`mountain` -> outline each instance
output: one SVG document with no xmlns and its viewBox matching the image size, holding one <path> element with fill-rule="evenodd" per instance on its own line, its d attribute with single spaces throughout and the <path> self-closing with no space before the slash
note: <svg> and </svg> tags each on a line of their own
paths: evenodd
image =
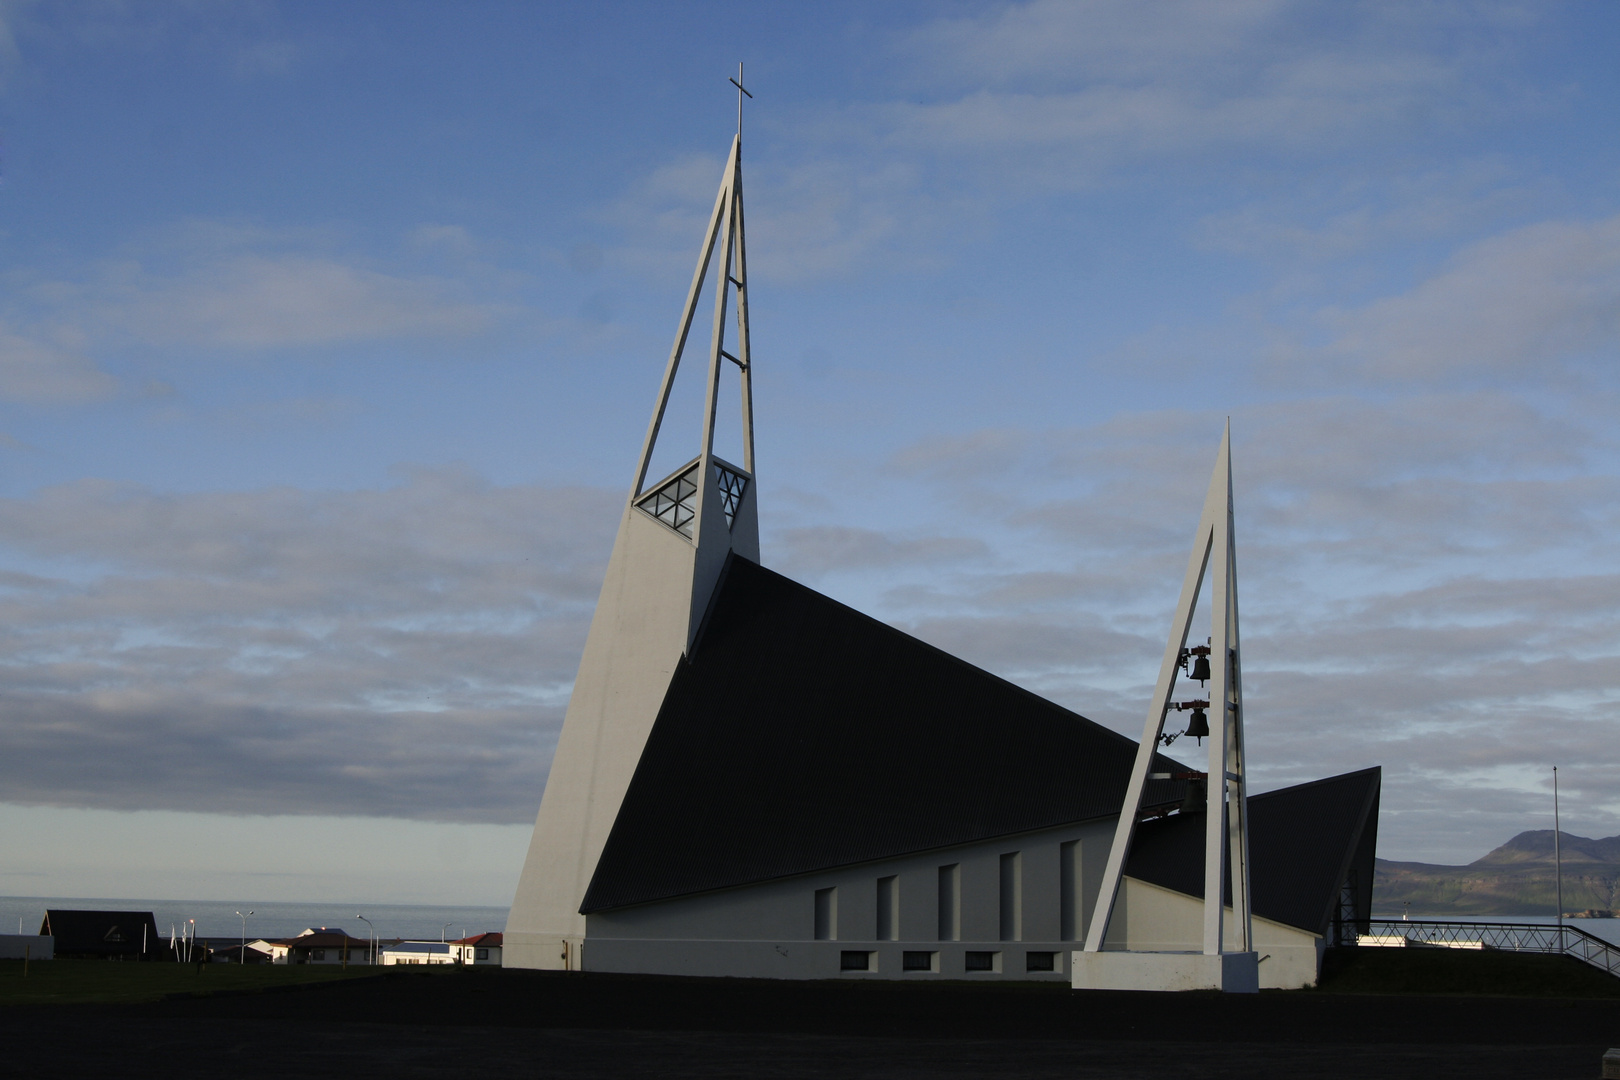
<svg viewBox="0 0 1620 1080">
<path fill-rule="evenodd" d="M 1373 905 L 1380 915 L 1410 910 L 1411 915 L 1552 915 L 1557 911 L 1553 832 L 1549 830 L 1524 831 L 1471 864 L 1456 866 L 1375 860 Z M 1563 872 L 1563 911 L 1570 912 L 1588 909 L 1620 909 L 1620 836 L 1594 839 L 1559 833 Z"/>
</svg>

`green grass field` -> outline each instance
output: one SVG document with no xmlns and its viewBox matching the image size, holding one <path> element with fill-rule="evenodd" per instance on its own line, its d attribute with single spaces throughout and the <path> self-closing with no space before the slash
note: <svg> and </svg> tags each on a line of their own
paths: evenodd
<svg viewBox="0 0 1620 1080">
<path fill-rule="evenodd" d="M 27 1004 L 130 1003 L 154 1001 L 176 995 L 204 995 L 222 992 L 253 992 L 373 976 L 383 969 L 361 966 L 342 967 L 315 965 L 294 966 L 205 964 L 200 966 L 175 963 L 131 963 L 88 960 L 56 960 L 28 963 L 25 977 L 23 960 L 0 960 L 0 1006 Z"/>
</svg>

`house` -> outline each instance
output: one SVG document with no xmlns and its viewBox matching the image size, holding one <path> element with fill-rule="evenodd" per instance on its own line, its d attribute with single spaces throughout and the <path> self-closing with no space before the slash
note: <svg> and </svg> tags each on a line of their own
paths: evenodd
<svg viewBox="0 0 1620 1080">
<path fill-rule="evenodd" d="M 55 936 L 55 957 L 66 959 L 172 960 L 167 935 L 160 938 L 152 912 L 55 909 L 48 909 L 41 924 L 40 935 Z"/>
<path fill-rule="evenodd" d="M 460 963 L 460 950 L 451 943 L 418 941 L 398 941 L 382 946 L 380 962 L 384 965 L 447 965 Z"/>
<path fill-rule="evenodd" d="M 502 962 L 502 948 L 503 934 L 499 932 L 488 932 L 461 938 L 451 943 L 459 949 L 459 962 L 468 965 L 487 965 L 500 966 Z"/>
<path fill-rule="evenodd" d="M 268 964 L 276 962 L 276 946 L 262 940 L 256 940 L 245 945 L 239 943 L 228 946 L 218 946 L 214 950 L 211 958 L 213 962 L 235 964 Z M 281 954 L 285 956 L 285 947 Z"/>
<path fill-rule="evenodd" d="M 259 940 L 249 943 L 249 948 L 266 952 L 274 964 L 366 964 L 370 962 L 373 947 L 371 941 L 351 937 L 340 928 L 307 928 L 296 936 L 276 941 Z"/>
</svg>

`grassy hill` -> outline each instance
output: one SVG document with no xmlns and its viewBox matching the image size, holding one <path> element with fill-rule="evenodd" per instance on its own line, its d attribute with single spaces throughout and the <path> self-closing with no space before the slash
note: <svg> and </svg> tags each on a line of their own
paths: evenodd
<svg viewBox="0 0 1620 1080">
<path fill-rule="evenodd" d="M 1525 831 L 1473 863 L 1461 866 L 1376 860 L 1374 878 L 1374 910 L 1379 913 L 1402 912 L 1408 900 L 1412 915 L 1553 915 L 1557 908 L 1553 834 L 1552 830 Z M 1561 833 L 1564 912 L 1588 909 L 1620 909 L 1620 836 L 1594 839 Z"/>
</svg>

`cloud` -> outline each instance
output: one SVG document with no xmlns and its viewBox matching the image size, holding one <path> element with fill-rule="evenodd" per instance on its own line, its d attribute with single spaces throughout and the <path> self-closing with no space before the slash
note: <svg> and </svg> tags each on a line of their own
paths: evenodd
<svg viewBox="0 0 1620 1080">
<path fill-rule="evenodd" d="M 118 390 L 118 381 L 77 351 L 18 334 L 0 320 L 0 400 L 32 404 L 63 404 L 82 403 L 107 398 Z"/>
<path fill-rule="evenodd" d="M 0 698 L 0 778 L 12 803 L 262 813 L 337 813 L 516 823 L 532 819 L 604 563 L 618 500 L 589 489 L 492 486 L 463 471 L 416 471 L 388 490 L 312 493 L 288 489 L 169 496 L 138 487 L 83 481 L 0 502 L 0 541 L 14 570 L 0 577 L 0 664 L 8 674 Z"/>
<path fill-rule="evenodd" d="M 338 238 L 316 229 L 271 230 L 221 222 L 193 221 L 174 225 L 66 275 L 17 274 L 0 311 L 0 398 L 29 402 L 86 402 L 114 395 L 119 383 L 103 369 L 141 350 L 206 357 L 317 349 L 377 342 L 463 342 L 483 336 L 519 318 L 520 306 L 492 298 L 503 286 L 480 289 L 476 266 L 456 280 L 398 265 L 381 269 L 368 259 L 342 250 Z M 421 254 L 467 254 L 473 242 L 460 227 L 437 225 L 417 228 L 409 246 Z"/>
<path fill-rule="evenodd" d="M 896 538 L 875 530 L 836 526 L 811 526 L 785 529 L 773 534 L 773 554 L 778 553 L 782 565 L 793 572 L 813 576 L 835 569 L 878 569 L 899 566 L 931 565 L 983 558 L 989 552 L 982 539 L 960 537 L 928 537 Z"/>
<path fill-rule="evenodd" d="M 1366 374 L 1383 379 L 1437 380 L 1465 373 L 1539 376 L 1558 371 L 1570 359 L 1586 359 L 1601 350 L 1610 362 L 1620 341 L 1620 216 L 1589 222 L 1543 222 L 1495 236 L 1461 249 L 1442 271 L 1406 293 L 1377 300 L 1358 309 L 1325 311 L 1320 318 L 1335 336 L 1326 352 L 1330 359 L 1353 364 Z"/>
<path fill-rule="evenodd" d="M 1321 9 L 1290 3 L 1197 4 L 1064 3 L 1040 0 L 976 15 L 941 19 L 916 31 L 903 45 L 915 82 L 940 88 L 925 99 L 891 103 L 876 110 L 886 141 L 953 154 L 997 152 L 995 166 L 1006 183 L 1085 184 L 1119 166 L 1151 159 L 1230 149 L 1262 154 L 1338 151 L 1347 138 L 1388 138 L 1396 131 L 1415 133 L 1443 117 L 1465 120 L 1494 31 L 1524 18 L 1509 7 L 1466 13 L 1442 7 L 1415 12 L 1360 7 L 1346 13 L 1334 32 L 1323 32 Z M 1007 153 L 1017 153 L 1017 168 L 1008 168 Z"/>
<path fill-rule="evenodd" d="M 194 253 L 168 273 L 132 260 L 109 265 L 77 292 L 90 320 L 113 332 L 158 345 L 257 350 L 429 336 L 465 337 L 480 333 L 494 322 L 500 309 L 490 303 L 459 298 L 456 283 L 424 275 L 404 275 L 371 269 L 356 262 L 319 254 L 226 250 Z"/>
<path fill-rule="evenodd" d="M 1548 766 L 1559 763 L 1583 830 L 1598 836 L 1620 831 L 1620 634 L 1611 615 L 1620 597 L 1620 460 L 1605 410 L 1571 414 L 1500 392 L 1429 393 L 1390 401 L 1335 397 L 1249 405 L 1232 415 L 1250 751 L 1258 791 L 1373 764 L 1385 765 L 1383 851 L 1395 856 L 1464 863 L 1540 820 Z M 899 527 L 873 529 L 897 538 L 943 528 L 984 542 L 989 557 L 909 576 L 902 564 L 871 576 L 856 559 L 823 570 L 824 588 L 938 645 L 1134 737 L 1159 663 L 1220 430 L 1221 416 L 1190 412 L 1132 413 L 1080 429 L 992 429 L 906 447 L 872 481 L 880 498 L 923 486 L 905 505 L 931 508 Z"/>
</svg>

